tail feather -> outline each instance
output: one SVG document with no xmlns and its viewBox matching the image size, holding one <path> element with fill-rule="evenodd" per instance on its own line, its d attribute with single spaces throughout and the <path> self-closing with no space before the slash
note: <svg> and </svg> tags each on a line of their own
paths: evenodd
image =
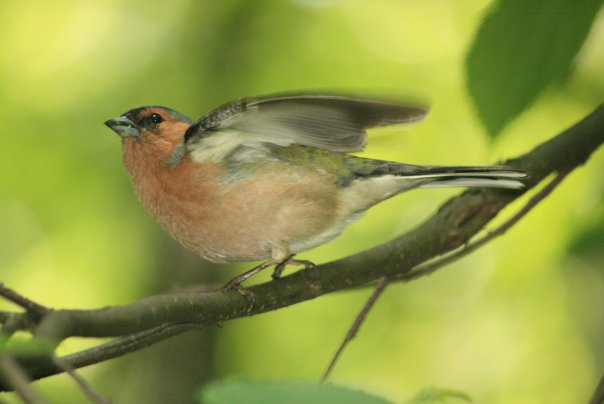
<svg viewBox="0 0 604 404">
<path fill-rule="evenodd" d="M 456 166 L 428 167 L 390 162 L 377 161 L 350 156 L 348 163 L 354 177 L 342 183 L 342 198 L 345 210 L 351 213 L 359 213 L 381 201 L 406 191 L 417 188 L 466 187 L 483 187 L 513 189 L 521 189 L 526 186 L 521 180 L 527 177 L 526 173 L 502 166 L 470 167 Z"/>
<path fill-rule="evenodd" d="M 462 177 L 458 178 L 443 180 L 438 180 L 421 185 L 420 188 L 435 188 L 458 187 L 485 187 L 492 188 L 515 189 L 521 189 L 525 186 L 522 182 L 515 180 L 495 178 L 475 178 Z"/>
<path fill-rule="evenodd" d="M 427 181 L 418 187 L 425 188 L 458 187 L 491 187 L 496 188 L 521 189 L 525 187 L 524 183 L 519 180 L 527 177 L 525 173 L 503 166 L 488 166 L 484 167 L 466 166 L 445 166 L 441 167 L 424 167 L 420 168 L 419 172 L 409 175 L 409 177 L 420 179 L 426 179 Z"/>
</svg>

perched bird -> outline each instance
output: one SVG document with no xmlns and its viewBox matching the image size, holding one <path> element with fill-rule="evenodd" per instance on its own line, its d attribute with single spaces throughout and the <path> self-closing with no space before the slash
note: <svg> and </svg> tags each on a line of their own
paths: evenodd
<svg viewBox="0 0 604 404">
<path fill-rule="evenodd" d="M 278 278 L 287 264 L 311 266 L 311 262 L 295 260 L 293 255 L 331 241 L 368 209 L 379 202 L 410 189 L 437 187 L 491 187 L 521 189 L 524 173 L 501 166 L 421 166 L 363 158 L 345 153 L 359 151 L 366 145 L 366 128 L 414 122 L 423 119 L 428 111 L 424 108 L 388 102 L 331 95 L 305 95 L 301 94 L 246 98 L 221 106 L 194 122 L 180 113 L 166 107 L 152 106 L 138 107 L 104 123 L 122 138 L 123 160 L 139 198 L 157 221 L 177 240 L 204 258 L 214 262 L 267 260 L 228 283 L 227 287 L 242 291 L 240 283 L 268 266 L 276 265 L 272 278 Z"/>
</svg>

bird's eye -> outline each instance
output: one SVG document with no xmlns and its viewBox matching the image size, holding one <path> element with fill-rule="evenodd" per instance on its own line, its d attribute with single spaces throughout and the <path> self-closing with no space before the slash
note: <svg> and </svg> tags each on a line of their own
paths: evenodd
<svg viewBox="0 0 604 404">
<path fill-rule="evenodd" d="M 160 114 L 154 113 L 150 116 L 151 123 L 152 121 L 154 124 L 158 124 L 164 121 Z"/>
</svg>

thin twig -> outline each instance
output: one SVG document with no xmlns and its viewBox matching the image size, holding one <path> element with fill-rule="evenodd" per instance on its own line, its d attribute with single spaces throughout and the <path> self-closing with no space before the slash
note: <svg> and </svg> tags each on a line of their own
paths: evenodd
<svg viewBox="0 0 604 404">
<path fill-rule="evenodd" d="M 381 279 L 361 310 L 356 317 L 353 323 L 349 329 L 340 345 L 332 358 L 321 379 L 321 383 L 325 382 L 331 373 L 344 350 L 350 342 L 357 334 L 360 328 L 367 316 L 369 312 L 390 282 L 392 278 L 387 276 Z"/>
<path fill-rule="evenodd" d="M 163 340 L 188 331 L 206 328 L 194 323 L 181 323 L 177 324 L 167 324 L 127 336 L 118 338 L 112 341 L 78 352 L 61 357 L 57 359 L 61 362 L 68 365 L 73 369 L 77 369 L 109 360 L 137 351 Z M 54 361 L 53 363 L 41 364 L 30 369 L 30 373 L 34 379 L 55 375 L 65 372 L 65 368 Z"/>
<path fill-rule="evenodd" d="M 98 404 L 110 404 L 112 401 L 103 397 L 93 389 L 87 381 L 77 373 L 75 369 L 66 361 L 63 359 L 55 357 L 53 361 L 56 366 L 60 368 L 72 378 L 80 388 L 83 392 L 93 403 Z"/>
<path fill-rule="evenodd" d="M 492 231 L 482 238 L 450 254 L 426 264 L 419 265 L 409 272 L 397 277 L 397 279 L 401 279 L 407 282 L 430 274 L 442 267 L 458 260 L 463 257 L 468 255 L 497 237 L 502 235 L 525 216 L 554 190 L 564 179 L 570 171 L 566 170 L 559 172 L 555 178 L 551 181 L 528 201 L 527 204 L 508 220 L 499 227 Z"/>
<path fill-rule="evenodd" d="M 589 402 L 589 404 L 603 404 L 604 402 L 604 377 L 603 375 L 599 383 L 594 392 L 594 393 Z"/>
<path fill-rule="evenodd" d="M 38 316 L 42 316 L 48 313 L 51 309 L 37 303 L 23 296 L 11 289 L 4 286 L 4 284 L 0 282 L 0 296 L 4 297 L 7 300 L 25 309 L 29 313 Z"/>
<path fill-rule="evenodd" d="M 46 402 L 36 391 L 31 385 L 31 380 L 14 358 L 14 357 L 8 354 L 3 354 L 0 358 L 0 374 L 7 384 L 10 385 L 23 401 L 28 404 L 42 404 Z"/>
<path fill-rule="evenodd" d="M 104 344 L 76 353 L 65 356 L 61 358 L 75 368 L 80 368 L 122 356 L 128 353 L 136 351 L 144 348 L 166 339 L 187 331 L 203 329 L 206 327 L 193 323 L 180 323 L 178 324 L 167 324 L 127 336 L 119 338 Z"/>
</svg>

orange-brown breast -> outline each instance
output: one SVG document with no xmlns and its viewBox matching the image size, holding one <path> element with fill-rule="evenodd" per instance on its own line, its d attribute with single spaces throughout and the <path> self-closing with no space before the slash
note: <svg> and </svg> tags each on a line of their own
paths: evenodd
<svg viewBox="0 0 604 404">
<path fill-rule="evenodd" d="M 131 148 L 124 144 L 124 161 L 133 181 L 137 195 L 156 220 L 177 240 L 200 255 L 212 261 L 248 261 L 265 259 L 275 255 L 278 250 L 295 253 L 318 245 L 336 236 L 341 229 L 339 222 L 340 205 L 334 179 L 329 174 L 305 171 L 301 168 L 284 164 L 265 168 L 251 176 L 234 179 L 229 178 L 227 171 L 221 164 L 209 161 L 200 163 L 193 162 L 187 154 L 180 164 L 172 169 L 161 163 L 161 159 L 153 156 L 133 143 Z M 330 228 L 337 228 L 331 236 Z"/>
</svg>

